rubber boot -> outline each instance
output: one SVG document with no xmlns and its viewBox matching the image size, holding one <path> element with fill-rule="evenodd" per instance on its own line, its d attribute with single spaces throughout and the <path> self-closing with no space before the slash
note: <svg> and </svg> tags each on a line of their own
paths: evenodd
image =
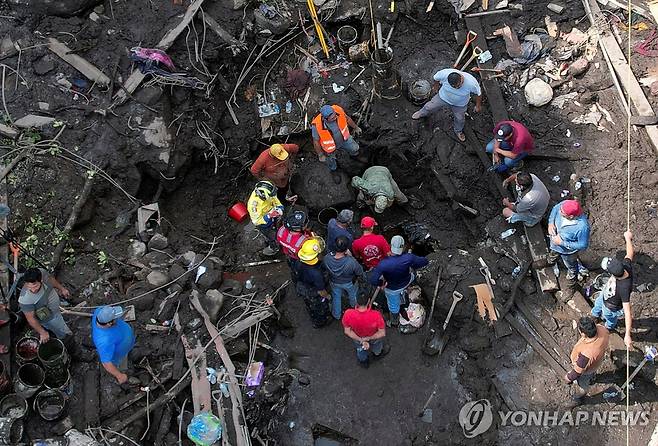
<svg viewBox="0 0 658 446">
<path fill-rule="evenodd" d="M 399 313 L 391 313 L 390 316 L 390 323 L 392 327 L 398 327 L 399 323 Z"/>
</svg>

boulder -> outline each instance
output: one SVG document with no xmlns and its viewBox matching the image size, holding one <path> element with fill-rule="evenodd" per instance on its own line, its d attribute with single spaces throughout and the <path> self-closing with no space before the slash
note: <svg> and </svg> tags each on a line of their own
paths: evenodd
<svg viewBox="0 0 658 446">
<path fill-rule="evenodd" d="M 180 260 L 182 264 L 186 267 L 189 267 L 195 260 L 197 255 L 195 252 L 191 251 L 187 251 L 181 256 Z"/>
<path fill-rule="evenodd" d="M 46 125 L 53 123 L 55 120 L 55 118 L 36 115 L 29 114 L 15 121 L 14 125 L 19 128 L 40 128 Z"/>
<path fill-rule="evenodd" d="M 35 74 L 40 75 L 44 75 L 53 70 L 55 67 L 54 61 L 50 55 L 46 55 L 37 60 L 32 66 Z"/>
<path fill-rule="evenodd" d="M 164 285 L 170 281 L 167 274 L 161 271 L 154 270 L 147 275 L 146 280 L 152 287 L 159 287 Z"/>
<path fill-rule="evenodd" d="M 317 212 L 327 207 L 333 207 L 337 209 L 350 206 L 355 200 L 355 195 L 353 190 L 350 185 L 351 179 L 346 173 L 340 170 L 332 172 L 322 163 L 316 160 L 312 160 L 302 169 L 297 170 L 291 181 L 291 186 L 294 193 L 298 195 L 301 201 L 313 212 Z"/>
<path fill-rule="evenodd" d="M 148 264 L 151 268 L 160 269 L 165 269 L 169 264 L 171 259 L 165 252 L 152 251 L 144 255 L 143 259 L 144 263 Z"/>
<path fill-rule="evenodd" d="M 198 296 L 201 304 L 204 309 L 208 315 L 213 324 L 216 324 L 221 310 L 224 303 L 224 295 L 219 291 L 215 289 L 207 290 L 205 294 Z M 192 293 L 198 293 L 196 290 Z"/>
<path fill-rule="evenodd" d="M 221 269 L 216 269 L 211 262 L 207 262 L 202 265 L 206 267 L 206 271 L 199 277 L 197 281 L 197 285 L 202 291 L 206 291 L 210 289 L 217 289 L 221 285 L 222 279 L 222 273 Z M 196 272 L 192 273 L 196 275 Z"/>
<path fill-rule="evenodd" d="M 589 61 L 585 57 L 581 57 L 575 61 L 569 66 L 568 71 L 569 75 L 576 77 L 581 75 L 585 73 L 589 66 Z"/>
<path fill-rule="evenodd" d="M 553 89 L 548 83 L 543 80 L 538 78 L 534 78 L 527 83 L 524 89 L 525 97 L 528 104 L 538 107 L 548 104 L 551 100 L 553 96 Z"/>
<path fill-rule="evenodd" d="M 5 35 L 0 42 L 0 60 L 9 57 L 13 56 L 18 53 L 13 41 L 9 35 Z"/>
<path fill-rule="evenodd" d="M 133 240 L 130 245 L 128 249 L 128 257 L 132 259 L 138 259 L 142 257 L 146 254 L 147 248 L 146 244 L 138 240 Z"/>
<path fill-rule="evenodd" d="M 174 263 L 169 269 L 168 274 L 170 282 L 175 280 L 177 284 L 183 285 L 189 276 L 180 277 L 187 271 L 184 267 L 177 263 Z"/>
<path fill-rule="evenodd" d="M 149 250 L 162 250 L 168 247 L 168 240 L 163 234 L 155 233 L 149 241 L 147 245 Z"/>
<path fill-rule="evenodd" d="M 139 281 L 130 286 L 126 292 L 126 298 L 131 299 L 149 292 L 153 287 L 148 283 L 144 281 Z M 153 306 L 156 293 L 151 293 L 130 302 L 132 303 L 137 311 L 149 311 Z"/>
</svg>

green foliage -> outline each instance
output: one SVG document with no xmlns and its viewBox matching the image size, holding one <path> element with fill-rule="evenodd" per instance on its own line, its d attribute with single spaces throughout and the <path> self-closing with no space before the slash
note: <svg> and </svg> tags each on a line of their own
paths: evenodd
<svg viewBox="0 0 658 446">
<path fill-rule="evenodd" d="M 108 254 L 101 250 L 101 251 L 98 252 L 97 257 L 97 263 L 100 268 L 106 268 L 108 264 L 110 259 L 108 255 Z"/>
</svg>

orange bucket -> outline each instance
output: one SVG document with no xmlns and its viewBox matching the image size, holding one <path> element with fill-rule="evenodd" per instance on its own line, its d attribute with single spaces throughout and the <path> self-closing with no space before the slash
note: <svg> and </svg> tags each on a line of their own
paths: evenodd
<svg viewBox="0 0 658 446">
<path fill-rule="evenodd" d="M 247 218 L 248 214 L 247 208 L 245 204 L 241 202 L 236 202 L 228 211 L 229 217 L 239 223 L 244 221 Z"/>
</svg>

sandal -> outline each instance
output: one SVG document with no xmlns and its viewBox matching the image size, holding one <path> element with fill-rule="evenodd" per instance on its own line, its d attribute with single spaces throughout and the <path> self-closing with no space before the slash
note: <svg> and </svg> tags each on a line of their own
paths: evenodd
<svg viewBox="0 0 658 446">
<path fill-rule="evenodd" d="M 456 134 L 456 135 L 460 142 L 464 142 L 466 141 L 466 137 L 464 133 L 462 132 L 460 132 Z"/>
</svg>

